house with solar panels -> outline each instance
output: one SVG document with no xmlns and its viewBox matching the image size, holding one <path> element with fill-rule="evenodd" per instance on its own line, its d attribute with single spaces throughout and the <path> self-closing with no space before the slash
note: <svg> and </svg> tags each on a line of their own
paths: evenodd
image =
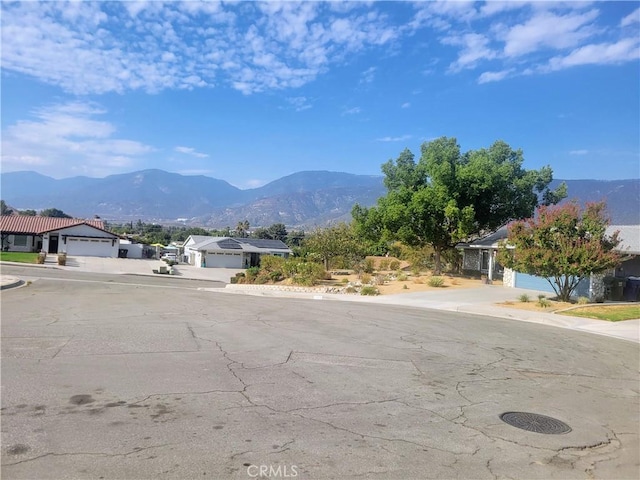
<svg viewBox="0 0 640 480">
<path fill-rule="evenodd" d="M 293 253 L 286 244 L 279 240 L 227 237 L 216 237 L 193 235 L 188 237 L 184 243 L 184 261 L 192 265 L 204 268 L 247 268 L 259 265 L 261 255 L 273 255 L 286 258 Z"/>
</svg>

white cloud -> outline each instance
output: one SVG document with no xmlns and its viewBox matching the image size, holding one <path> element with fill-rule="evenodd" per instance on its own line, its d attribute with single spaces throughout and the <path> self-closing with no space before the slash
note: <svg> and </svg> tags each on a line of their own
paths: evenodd
<svg viewBox="0 0 640 480">
<path fill-rule="evenodd" d="M 403 136 L 393 137 L 389 136 L 378 138 L 377 137 L 376 141 L 383 142 L 398 142 L 410 139 L 412 138 L 412 135 L 401 135 Z"/>
<path fill-rule="evenodd" d="M 95 104 L 76 102 L 64 104 L 52 105 L 38 109 L 33 112 L 34 120 L 22 120 L 2 130 L 2 169 L 11 171 L 28 169 L 38 164 L 39 171 L 57 178 L 74 175 L 101 176 L 112 173 L 114 169 L 131 169 L 139 159 L 154 151 L 153 147 L 136 141 L 113 137 L 117 130 L 112 124 L 92 118 L 106 112 Z"/>
<path fill-rule="evenodd" d="M 190 89 L 208 86 L 228 85 L 246 94 L 269 90 L 299 87 L 313 80 L 334 64 L 343 62 L 362 51 L 393 43 L 401 34 L 404 25 L 393 26 L 388 17 L 379 13 L 376 3 L 359 2 L 340 8 L 327 2 L 75 2 L 71 7 L 68 3 L 46 2 L 2 2 L 2 70 L 22 73 L 77 94 L 88 94 L 137 90 L 157 92 L 167 89 Z"/>
<path fill-rule="evenodd" d="M 342 115 L 353 115 L 361 113 L 361 108 L 359 107 L 352 107 L 354 108 L 347 109 L 344 111 L 343 111 Z"/>
<path fill-rule="evenodd" d="M 485 72 L 480 75 L 478 79 L 478 83 L 480 84 L 499 81 L 502 80 L 508 76 L 513 72 L 513 68 L 500 71 L 492 72 Z"/>
<path fill-rule="evenodd" d="M 210 157 L 208 156 L 210 155 L 198 152 L 193 148 L 192 147 L 178 146 L 177 146 L 173 149 L 177 152 L 185 154 L 190 155 L 197 158 L 205 158 Z"/>
<path fill-rule="evenodd" d="M 640 7 L 633 12 L 628 15 L 622 19 L 620 23 L 621 27 L 624 27 L 632 25 L 640 22 Z"/>
<path fill-rule="evenodd" d="M 634 60 L 640 59 L 640 38 L 626 38 L 615 43 L 593 44 L 584 46 L 577 49 L 565 56 L 557 56 L 551 59 L 547 66 L 541 67 L 541 71 L 553 71 L 581 65 L 606 64 L 616 64 Z"/>
<path fill-rule="evenodd" d="M 411 103 L 410 102 L 406 102 L 402 104 L 401 107 L 402 108 L 404 109 L 409 108 L 411 107 Z"/>
<path fill-rule="evenodd" d="M 565 15 L 557 15 L 548 11 L 540 12 L 524 23 L 511 27 L 504 36 L 504 54 L 508 57 L 517 57 L 545 48 L 561 49 L 575 46 L 581 41 L 593 35 L 595 31 L 591 23 L 597 17 L 599 12 L 594 9 L 584 13 L 569 12 Z"/>
<path fill-rule="evenodd" d="M 443 39 L 441 43 L 462 47 L 457 60 L 450 65 L 450 70 L 456 72 L 468 68 L 474 68 L 480 61 L 492 59 L 496 57 L 496 52 L 489 48 L 489 39 L 484 35 L 473 33 L 468 33 L 461 36 L 450 36 Z"/>
<path fill-rule="evenodd" d="M 448 64 L 451 73 L 480 68 L 487 72 L 482 78 L 498 81 L 497 73 L 515 69 L 500 80 L 526 72 L 545 73 L 552 68 L 540 68 L 554 57 L 564 58 L 581 48 L 596 45 L 613 45 L 623 40 L 637 38 L 633 28 L 639 21 L 640 9 L 621 18 L 618 25 L 612 26 L 610 18 L 600 13 L 598 3 L 569 1 L 507 2 L 441 1 L 431 2 L 254 2 L 176 1 L 79 2 L 1 2 L 2 72 L 18 72 L 79 95 L 138 90 L 154 93 L 168 89 L 233 88 L 247 95 L 259 92 L 297 88 L 311 82 L 334 66 L 354 62 L 362 54 L 393 55 L 403 50 L 404 42 L 422 36 L 411 46 L 432 63 L 425 65 L 424 74 L 432 73 L 438 65 Z M 430 43 L 435 39 L 454 49 L 455 61 Z M 374 82 L 378 70 L 372 67 L 362 72 L 361 84 Z M 564 64 L 555 59 L 555 68 Z"/>
<path fill-rule="evenodd" d="M 360 82 L 362 84 L 366 84 L 371 83 L 373 82 L 375 77 L 375 73 L 377 69 L 376 67 L 371 67 L 366 70 L 362 72 Z"/>
<path fill-rule="evenodd" d="M 571 155 L 584 155 L 588 154 L 588 150 L 584 149 L 581 149 L 577 150 L 573 150 L 568 153 Z"/>
<path fill-rule="evenodd" d="M 312 106 L 308 98 L 301 96 L 296 97 L 289 97 L 285 100 L 297 111 L 303 111 L 312 108 Z"/>
<path fill-rule="evenodd" d="M 505 2 L 491 1 L 480 5 L 458 4 L 447 5 L 437 2 L 419 5 L 412 28 L 417 24 L 446 31 L 439 39 L 440 43 L 457 48 L 457 58 L 449 66 L 449 72 L 455 73 L 465 70 L 482 68 L 486 71 L 478 76 L 478 83 L 496 82 L 519 75 L 543 74 L 581 64 L 602 65 L 620 64 L 638 59 L 638 36 L 629 29 L 621 32 L 617 26 L 611 24 L 611 19 L 600 12 L 600 3 L 588 1 L 571 1 Z M 621 19 L 620 27 L 635 25 L 640 19 L 640 8 Z"/>
</svg>

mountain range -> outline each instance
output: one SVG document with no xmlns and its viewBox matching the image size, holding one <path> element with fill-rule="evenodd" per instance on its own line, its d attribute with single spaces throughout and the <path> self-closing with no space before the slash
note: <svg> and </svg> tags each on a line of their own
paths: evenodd
<svg viewBox="0 0 640 480">
<path fill-rule="evenodd" d="M 101 178 L 75 177 L 57 180 L 31 171 L 0 173 L 1 197 L 12 208 L 40 210 L 47 208 L 57 208 L 75 217 L 86 218 L 96 215 L 107 221 L 118 222 L 141 220 L 162 223 L 181 223 L 215 228 L 234 227 L 238 221 L 248 220 L 252 227 L 282 223 L 293 228 L 305 228 L 350 219 L 350 213 L 355 202 L 368 207 L 386 193 L 382 176 L 375 176 L 323 171 L 305 171 L 286 176 L 258 188 L 242 190 L 222 180 L 204 176 L 186 176 L 159 170 L 145 170 Z M 566 180 L 569 199 L 575 199 L 581 204 L 591 201 L 606 200 L 612 224 L 640 224 L 640 179 L 610 181 L 598 180 Z M 554 180 L 553 187 L 564 180 Z"/>
</svg>

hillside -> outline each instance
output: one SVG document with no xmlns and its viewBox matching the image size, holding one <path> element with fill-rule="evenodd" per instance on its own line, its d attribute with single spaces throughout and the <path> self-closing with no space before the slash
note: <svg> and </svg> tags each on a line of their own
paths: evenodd
<svg viewBox="0 0 640 480">
<path fill-rule="evenodd" d="M 384 194 L 383 177 L 324 171 L 305 171 L 292 174 L 255 189 L 241 190 L 222 180 L 201 176 L 186 176 L 159 170 L 146 170 L 100 178 L 76 177 L 58 180 L 32 172 L 13 172 L 0 174 L 3 201 L 15 208 L 41 210 L 47 208 L 57 208 L 77 217 L 91 217 L 95 215 L 112 222 L 138 220 L 166 223 L 184 219 L 190 224 L 219 228 L 235 225 L 238 221 L 247 219 L 253 227 L 282 223 L 290 227 L 310 227 L 349 219 L 352 206 L 356 203 L 366 206 L 374 205 L 377 199 Z M 592 180 L 567 180 L 569 199 L 575 199 L 582 204 L 591 201 L 606 200 L 613 224 L 640 224 L 640 179 L 610 181 Z M 563 180 L 554 180 L 554 186 Z"/>
</svg>

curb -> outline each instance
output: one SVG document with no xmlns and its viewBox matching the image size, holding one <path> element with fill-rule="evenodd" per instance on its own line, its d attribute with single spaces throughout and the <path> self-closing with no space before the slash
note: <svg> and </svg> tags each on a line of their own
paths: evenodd
<svg viewBox="0 0 640 480">
<path fill-rule="evenodd" d="M 6 289 L 18 287 L 26 283 L 22 280 L 15 277 L 5 277 L 0 280 L 0 290 L 4 290 Z"/>
</svg>

